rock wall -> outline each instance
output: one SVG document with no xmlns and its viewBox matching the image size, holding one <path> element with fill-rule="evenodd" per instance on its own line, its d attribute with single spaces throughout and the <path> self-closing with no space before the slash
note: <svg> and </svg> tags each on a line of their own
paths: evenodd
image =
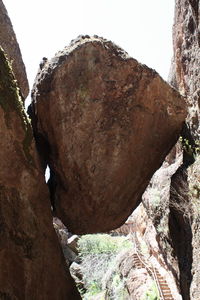
<svg viewBox="0 0 200 300">
<path fill-rule="evenodd" d="M 175 9 L 175 17 L 173 31 L 174 62 L 173 68 L 174 70 L 174 75 L 173 84 L 175 84 L 180 92 L 187 97 L 188 109 L 188 120 L 191 127 L 192 133 L 197 140 L 200 133 L 200 78 L 199 74 L 200 56 L 200 9 L 199 0 L 176 0 Z"/>
<path fill-rule="evenodd" d="M 85 36 L 73 42 L 51 60 L 45 63 L 42 70 L 38 73 L 32 93 L 32 121 L 38 149 L 44 162 L 50 166 L 51 176 L 49 183 L 53 205 L 56 213 L 70 231 L 78 233 L 90 233 L 108 231 L 121 225 L 141 201 L 141 197 L 152 175 L 160 166 L 166 155 L 175 143 L 177 139 L 185 118 L 185 106 L 183 98 L 173 89 L 154 71 L 145 66 L 140 64 L 121 49 L 112 43 L 101 38 Z"/>
<path fill-rule="evenodd" d="M 39 300 L 50 299 L 54 300 L 69 299 L 80 299 L 71 276 L 64 266 L 64 259 L 52 223 L 52 219 L 48 189 L 45 183 L 44 176 L 37 154 L 33 138 L 31 125 L 23 108 L 19 91 L 9 63 L 2 49 L 0 49 L 0 157 L 0 242 L 0 299 L 24 300 Z"/>
<path fill-rule="evenodd" d="M 181 131 L 182 136 L 183 160 L 179 160 L 180 151 L 173 150 L 151 182 L 143 197 L 144 205 L 142 216 L 138 214 L 131 229 L 139 233 L 149 246 L 149 258 L 165 269 L 164 274 L 169 277 L 168 284 L 177 299 L 181 299 L 179 287 L 184 300 L 200 298 L 199 247 L 200 243 L 200 215 L 198 205 L 200 194 L 199 160 L 200 110 L 200 84 L 199 75 L 200 49 L 199 0 L 176 0 L 175 21 L 173 32 L 174 54 L 170 83 L 185 97 L 188 109 L 187 126 L 183 124 L 186 115 L 184 99 L 178 93 L 159 77 L 157 73 L 131 58 L 120 48 L 103 38 L 84 36 L 73 42 L 50 61 L 45 59 L 37 76 L 32 93 L 32 104 L 29 110 L 31 116 L 39 157 L 36 150 L 30 123 L 23 109 L 22 100 L 28 95 L 28 84 L 25 69 L 15 35 L 5 7 L 0 0 L 0 73 L 0 133 L 1 137 L 0 146 L 0 299 L 46 299 L 59 300 L 80 298 L 65 263 L 52 223 L 51 204 L 56 216 L 60 217 L 70 231 L 78 233 L 91 233 L 110 230 L 120 226 L 138 205 L 153 173 L 159 168 L 165 157 L 176 142 Z M 44 180 L 44 170 L 48 164 L 51 170 L 48 190 Z M 129 268 L 131 295 L 137 295 L 137 288 L 131 284 L 134 274 L 133 270 Z M 153 221 L 152 230 L 147 225 L 146 215 Z M 125 258 L 121 273 L 126 273 L 127 262 Z"/>
<path fill-rule="evenodd" d="M 26 73 L 25 66 L 23 62 L 20 49 L 11 22 L 6 9 L 2 1 L 3 0 L 0 0 L 0 46 L 3 48 L 7 55 L 12 65 L 12 68 L 19 85 L 23 98 L 27 97 L 29 92 L 29 88 L 28 81 Z"/>
<path fill-rule="evenodd" d="M 185 96 L 188 108 L 188 114 L 187 119 L 188 127 L 187 134 L 183 133 L 183 164 L 172 178 L 170 203 L 170 227 L 171 235 L 176 253 L 178 258 L 180 271 L 180 283 L 182 291 L 183 299 L 199 299 L 200 295 L 200 291 L 199 286 L 200 282 L 199 275 L 198 251 L 199 247 L 199 235 L 195 233 L 199 230 L 199 213 L 197 208 L 199 197 L 196 197 L 200 188 L 200 181 L 198 168 L 199 164 L 200 117 L 200 78 L 199 74 L 200 56 L 200 9 L 199 0 L 176 0 L 175 9 L 175 16 L 173 32 L 173 37 L 174 55 L 170 80 L 173 85 Z"/>
</svg>

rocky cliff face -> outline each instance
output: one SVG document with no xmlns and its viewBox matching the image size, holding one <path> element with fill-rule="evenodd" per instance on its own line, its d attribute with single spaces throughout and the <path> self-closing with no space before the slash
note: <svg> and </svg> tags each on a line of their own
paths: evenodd
<svg viewBox="0 0 200 300">
<path fill-rule="evenodd" d="M 173 32 L 174 60 L 174 83 L 178 89 L 183 95 L 187 96 L 188 110 L 189 113 L 188 118 L 192 130 L 192 134 L 197 138 L 200 133 L 200 122 L 199 124 L 200 116 L 200 90 L 199 86 L 200 81 L 199 76 L 200 54 L 200 9 L 199 0 L 177 0 L 175 8 L 175 18 Z"/>
<path fill-rule="evenodd" d="M 72 232 L 81 233 L 91 233 L 109 230 L 120 226 L 141 201 L 141 197 L 153 173 L 161 164 L 164 158 L 176 141 L 182 126 L 185 116 L 185 106 L 183 98 L 165 82 L 161 79 L 157 73 L 131 58 L 121 49 L 109 41 L 96 37 L 90 38 L 86 36 L 77 40 L 60 52 L 50 61 L 45 64 L 42 70 L 38 73 L 32 93 L 32 117 L 35 137 L 39 151 L 51 169 L 50 185 L 55 212 Z"/>
<path fill-rule="evenodd" d="M 199 151 L 200 129 L 200 88 L 199 90 L 200 82 L 199 70 L 200 58 L 200 8 L 198 0 L 190 1 L 177 0 L 175 10 L 175 21 L 173 31 L 174 54 L 173 77 L 172 84 L 174 84 L 181 93 L 187 97 L 188 115 L 187 119 L 188 125 L 188 131 L 186 136 L 183 131 L 183 164 L 172 177 L 170 201 L 172 205 L 170 209 L 170 220 L 171 234 L 175 250 L 178 258 L 180 271 L 180 283 L 184 299 L 198 299 L 200 294 L 199 285 L 199 269 L 197 261 L 199 242 L 199 236 L 197 233 L 199 226 L 199 218 L 198 205 L 200 185 L 199 171 L 195 171 L 199 168 Z"/>
<path fill-rule="evenodd" d="M 7 55 L 10 62 L 11 62 L 13 71 L 18 82 L 19 87 L 20 87 L 23 98 L 27 97 L 29 91 L 29 87 L 27 78 L 26 73 L 25 66 L 23 62 L 20 49 L 18 44 L 16 38 L 10 19 L 7 13 L 7 11 L 2 1 L 3 0 L 0 0 L 0 46 L 3 48 Z"/>
<path fill-rule="evenodd" d="M 198 206 L 200 185 L 199 170 L 199 92 L 199 20 L 199 1 L 181 1 L 177 0 L 175 10 L 175 21 L 173 31 L 174 55 L 170 77 L 171 84 L 175 86 L 186 99 L 188 109 L 187 124 L 183 128 L 181 135 L 181 140 L 166 159 L 162 167 L 159 171 L 161 175 L 159 180 L 155 175 L 151 183 L 156 192 L 163 201 L 157 205 L 150 216 L 156 229 L 159 240 L 160 250 L 164 255 L 169 268 L 174 264 L 175 268 L 173 272 L 179 286 L 183 299 L 199 299 L 199 270 L 198 263 L 199 235 L 197 234 L 199 227 L 199 211 Z M 153 204 L 151 197 L 147 192 L 146 197 L 150 205 L 146 207 L 148 212 L 152 210 Z M 168 170 L 167 179 L 162 175 Z M 163 183 L 164 190 L 160 185 L 160 178 Z M 177 266 L 173 263 L 177 260 Z"/>
<path fill-rule="evenodd" d="M 1 164 L 0 173 L 0 282 L 0 299 L 67 299 L 78 299 L 80 298 L 68 271 L 64 268 L 64 262 L 60 247 L 52 224 L 52 220 L 48 190 L 44 180 L 44 176 L 38 158 L 33 139 L 31 125 L 23 108 L 19 91 L 9 63 L 2 49 L 0 49 L 0 134 L 1 138 L 0 145 L 0 160 Z"/>
<path fill-rule="evenodd" d="M 24 66 L 14 32 L 5 8 L 0 0 L 0 82 L 0 134 L 2 138 L 0 144 L 0 299 L 59 299 L 81 299 L 77 291 L 65 263 L 52 223 L 51 205 L 54 210 L 53 214 L 61 218 L 70 231 L 81 233 L 107 231 L 121 225 L 141 201 L 143 193 L 143 202 L 133 214 L 130 221 L 124 225 L 135 245 L 136 251 L 131 250 L 118 263 L 119 278 L 128 277 L 124 284 L 127 298 L 141 298 L 148 286 L 149 290 L 156 271 L 160 287 L 164 286 L 169 299 L 181 299 L 180 293 L 184 300 L 200 298 L 200 276 L 199 265 L 200 226 L 199 199 L 200 195 L 199 158 L 199 105 L 200 101 L 199 84 L 200 27 L 199 22 L 199 0 L 176 0 L 175 23 L 173 31 L 174 43 L 174 56 L 170 82 L 185 97 L 188 109 L 187 123 L 183 124 L 185 117 L 185 102 L 178 92 L 161 79 L 157 73 L 131 58 L 121 49 L 112 43 L 102 38 L 85 36 L 74 41 L 50 61 L 45 59 L 36 78 L 32 93 L 33 100 L 30 109 L 37 147 L 36 151 L 31 125 L 23 109 L 22 100 L 28 95 L 28 86 Z M 69 266 L 76 255 L 65 246 L 69 242 L 63 239 L 63 232 L 56 227 Z M 48 164 L 52 172 L 48 183 L 49 191 L 44 179 L 44 170 Z M 165 157 L 176 142 L 181 131 L 181 139 L 165 160 L 162 166 L 151 179 L 152 175 L 161 165 Z M 115 283 L 108 277 L 105 286 L 105 290 Z M 143 257 L 144 263 L 139 262 L 138 251 Z M 106 298 L 106 291 L 101 296 Z M 145 246 L 148 251 L 143 254 Z M 13 62 L 11 67 L 8 58 Z"/>
</svg>

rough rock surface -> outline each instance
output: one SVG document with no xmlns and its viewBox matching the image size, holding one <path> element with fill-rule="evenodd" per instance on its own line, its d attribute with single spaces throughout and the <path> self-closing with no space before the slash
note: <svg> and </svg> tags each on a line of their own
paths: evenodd
<svg viewBox="0 0 200 300">
<path fill-rule="evenodd" d="M 195 162 L 188 170 L 188 175 L 189 187 L 191 191 L 191 199 L 192 199 L 194 204 L 195 204 L 193 211 L 194 211 L 193 216 L 192 230 L 193 238 L 192 243 L 193 251 L 193 255 L 192 260 L 193 258 L 192 269 L 192 275 L 193 275 L 190 292 L 191 296 L 191 299 L 196 299 L 200 298 L 200 264 L 199 266 L 200 258 L 200 250 L 199 252 L 200 244 L 200 214 L 199 209 L 200 189 L 200 155 Z"/>
<path fill-rule="evenodd" d="M 9 17 L 6 9 L 2 1 L 3 0 L 0 0 L 0 46 L 3 48 L 12 64 L 13 71 L 20 87 L 23 96 L 25 99 L 28 95 L 29 91 L 28 79 L 27 79 L 25 67 L 22 58 L 19 46 Z"/>
<path fill-rule="evenodd" d="M 194 140 L 192 141 L 186 137 L 187 143 L 190 145 L 183 152 L 183 164 L 172 178 L 172 186 L 175 192 L 171 193 L 170 202 L 174 202 L 179 204 L 179 211 L 170 208 L 171 214 L 171 224 L 175 223 L 175 226 L 171 226 L 171 235 L 174 235 L 175 249 L 179 261 L 180 275 L 180 283 L 184 300 L 200 298 L 200 290 L 199 251 L 200 239 L 198 234 L 200 227 L 199 221 L 200 219 L 200 214 L 197 208 L 199 204 L 199 199 L 198 190 L 200 190 L 199 179 L 199 148 L 198 144 L 200 140 L 200 78 L 199 74 L 200 58 L 200 7 L 199 0 L 176 0 L 175 15 L 175 19 L 173 31 L 174 57 L 173 62 L 172 73 L 170 77 L 171 82 L 181 93 L 187 97 L 188 113 L 187 119 L 190 126 L 190 134 Z M 188 161 L 189 153 L 192 159 Z M 196 191 L 198 196 L 193 196 Z M 182 233 L 183 238 L 179 239 Z M 188 241 L 185 244 L 184 240 Z"/>
<path fill-rule="evenodd" d="M 200 134 L 200 78 L 199 74 L 200 58 L 200 9 L 199 0 L 176 0 L 175 15 L 173 34 L 174 56 L 173 73 L 174 77 L 172 82 L 178 89 L 183 95 L 187 96 L 188 108 L 189 113 L 188 117 L 192 130 L 193 135 L 196 137 Z"/>
<path fill-rule="evenodd" d="M 73 235 L 69 237 L 69 232 L 68 232 L 66 227 L 62 224 L 60 220 L 56 218 L 54 218 L 53 224 L 59 240 L 65 259 L 67 267 L 68 266 L 74 262 L 76 258 L 78 253 L 77 248 L 77 242 L 78 236 Z"/>
<path fill-rule="evenodd" d="M 162 217 L 166 219 L 158 223 L 157 217 L 162 208 L 167 210 L 167 203 L 162 202 L 165 198 L 166 191 L 164 189 L 162 184 L 176 166 L 170 167 L 164 166 L 156 172 L 143 196 L 143 203 L 141 203 L 128 219 L 126 223 L 129 223 L 129 232 L 128 237 L 133 243 L 133 245 L 137 245 L 137 250 L 145 263 L 152 268 L 152 266 L 157 269 L 166 281 L 170 290 L 174 300 L 178 300 L 182 299 L 179 292 L 177 282 L 176 280 L 178 276 L 178 267 L 176 262 L 172 256 L 172 249 L 168 243 L 166 243 L 166 233 L 168 224 L 164 213 L 162 213 Z M 123 276 L 127 279 L 126 282 L 128 290 L 132 290 L 131 297 L 136 296 L 137 290 L 137 285 L 140 286 L 138 279 L 133 280 L 135 270 L 134 269 L 133 250 L 131 250 L 129 254 L 128 252 L 123 256 L 125 257 L 120 264 L 120 269 Z M 119 234 L 123 234 L 123 226 L 125 230 L 123 235 L 128 235 L 124 224 L 119 230 Z M 147 291 L 148 288 L 144 282 L 144 287 L 141 283 L 141 291 Z M 154 188 L 157 180 L 158 185 L 157 189 Z M 136 299 L 141 299 L 143 295 L 141 295 Z M 158 224 L 154 224 L 156 220 Z"/>
<path fill-rule="evenodd" d="M 134 252 L 133 251 L 129 251 L 124 257 L 121 262 L 120 267 L 120 271 L 122 275 L 126 278 L 126 287 L 128 291 L 129 297 L 129 299 L 138 299 L 136 300 L 148 298 L 146 297 L 148 296 L 145 297 L 147 291 L 151 288 L 152 284 L 152 280 L 148 273 L 146 269 L 142 268 L 137 269 L 134 264 L 132 258 L 134 254 Z"/>
<path fill-rule="evenodd" d="M 1 165 L 0 170 L 0 284 L 0 299 L 24 300 L 45 300 L 80 299 L 75 287 L 73 281 L 64 265 L 64 261 L 55 231 L 53 229 L 48 190 L 46 185 L 33 140 L 32 129 L 27 117 L 23 110 L 20 100 L 19 92 L 8 62 L 5 57 L 4 52 L 0 49 L 0 158 Z"/>
<path fill-rule="evenodd" d="M 32 118 L 35 135 L 39 151 L 51 168 L 50 188 L 52 195 L 52 199 L 57 215 L 71 232 L 82 233 L 91 233 L 103 231 L 108 231 L 121 225 L 141 201 L 141 197 L 152 175 L 161 164 L 164 158 L 176 141 L 185 117 L 185 106 L 183 98 L 165 82 L 159 76 L 154 70 L 140 64 L 111 42 L 97 37 L 90 38 L 86 36 L 77 40 L 60 52 L 50 61 L 45 64 L 42 70 L 38 73 L 32 93 Z"/>
</svg>

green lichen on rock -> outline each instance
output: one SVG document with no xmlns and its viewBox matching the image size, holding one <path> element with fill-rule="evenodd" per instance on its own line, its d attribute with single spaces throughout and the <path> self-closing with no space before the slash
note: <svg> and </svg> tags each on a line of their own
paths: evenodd
<svg viewBox="0 0 200 300">
<path fill-rule="evenodd" d="M 11 126 L 10 125 L 12 121 L 11 113 L 16 112 L 20 118 L 25 135 L 22 143 L 23 145 L 23 150 L 26 157 L 30 163 L 34 163 L 30 153 L 30 148 L 33 137 L 32 129 L 30 121 L 24 109 L 19 87 L 18 88 L 17 82 L 12 71 L 12 67 L 3 49 L 0 46 L 0 105 L 4 111 L 4 115 L 6 123 L 8 130 Z"/>
</svg>

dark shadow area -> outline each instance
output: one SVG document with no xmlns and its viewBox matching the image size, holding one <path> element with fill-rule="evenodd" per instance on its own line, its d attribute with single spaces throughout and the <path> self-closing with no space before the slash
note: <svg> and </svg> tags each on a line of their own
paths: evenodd
<svg viewBox="0 0 200 300">
<path fill-rule="evenodd" d="M 183 300 L 190 300 L 190 287 L 192 279 L 192 257 L 193 253 L 192 244 L 192 235 L 191 222 L 189 210 L 190 205 L 188 197 L 187 169 L 182 165 L 172 177 L 171 181 L 170 200 L 169 209 L 170 207 L 169 220 L 169 230 L 173 248 L 178 261 L 180 276 L 179 280 L 180 284 L 180 288 Z M 185 211 L 186 207 L 185 203 L 188 203 L 188 211 Z"/>
<path fill-rule="evenodd" d="M 192 230 L 191 226 L 193 217 L 192 204 L 190 203 L 188 179 L 188 175 L 187 168 L 195 162 L 196 145 L 191 133 L 190 127 L 184 122 L 183 128 L 181 134 L 183 154 L 183 163 L 178 169 L 171 179 L 170 193 L 169 206 L 170 211 L 169 216 L 169 230 L 173 248 L 178 261 L 180 276 L 179 280 L 180 284 L 180 288 L 183 300 L 190 300 L 190 288 L 192 280 L 192 265 L 193 259 L 192 236 Z"/>
</svg>

